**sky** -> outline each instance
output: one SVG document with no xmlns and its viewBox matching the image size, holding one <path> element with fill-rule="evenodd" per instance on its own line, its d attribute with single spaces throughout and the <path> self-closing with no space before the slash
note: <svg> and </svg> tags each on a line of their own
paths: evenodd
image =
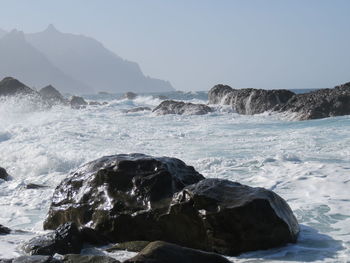
<svg viewBox="0 0 350 263">
<path fill-rule="evenodd" d="M 192 0 L 16 0 L 0 0 L 1 11 L 0 20 L 0 28 L 8 31 L 15 28 L 28 33 L 43 31 L 49 24 L 54 24 L 57 29 L 63 32 L 86 35 L 98 40 L 115 53 L 125 59 L 137 62 L 145 75 L 170 81 L 176 90 L 207 90 L 219 83 L 230 85 L 234 88 L 291 89 L 316 88 L 329 88 L 342 83 L 350 81 L 350 18 L 350 1 L 346 0 Z"/>
</svg>

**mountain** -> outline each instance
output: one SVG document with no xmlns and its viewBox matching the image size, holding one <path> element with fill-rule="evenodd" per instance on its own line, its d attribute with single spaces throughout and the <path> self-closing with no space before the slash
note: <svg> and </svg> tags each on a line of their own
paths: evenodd
<svg viewBox="0 0 350 263">
<path fill-rule="evenodd" d="M 47 59 L 45 55 L 35 48 L 29 43 L 26 40 L 23 32 L 14 30 L 0 38 L 0 79 L 9 76 L 16 78 L 32 87 L 42 87 L 51 84 L 58 88 L 61 92 L 78 93 L 88 93 L 93 91 L 93 89 L 84 83 L 78 81 L 64 73 Z"/>
<path fill-rule="evenodd" d="M 40 50 L 50 61 L 65 73 L 93 88 L 97 91 L 102 91 L 115 93 L 128 91 L 141 92 L 149 92 L 170 91 L 174 90 L 169 82 L 144 76 L 138 64 L 123 59 L 104 47 L 101 43 L 92 38 L 80 35 L 69 34 L 60 32 L 51 24 L 45 31 L 38 33 L 24 35 L 27 41 L 38 50 Z"/>
</svg>

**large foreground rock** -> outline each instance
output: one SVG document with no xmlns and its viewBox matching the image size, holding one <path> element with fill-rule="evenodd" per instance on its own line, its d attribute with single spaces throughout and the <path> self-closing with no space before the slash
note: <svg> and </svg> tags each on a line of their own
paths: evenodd
<svg viewBox="0 0 350 263">
<path fill-rule="evenodd" d="M 230 261 L 223 257 L 217 254 L 211 253 L 206 252 L 183 247 L 173 244 L 160 241 L 156 241 L 151 243 L 142 250 L 139 254 L 134 257 L 130 259 L 125 261 L 124 263 L 183 263 L 230 263 Z"/>
<path fill-rule="evenodd" d="M 0 97 L 3 96 L 26 95 L 38 95 L 38 93 L 16 79 L 11 77 L 7 77 L 0 81 Z"/>
<path fill-rule="evenodd" d="M 201 115 L 206 114 L 213 111 L 212 110 L 209 106 L 203 104 L 199 104 L 187 103 L 181 101 L 167 100 L 165 101 L 164 101 L 159 105 L 155 108 L 153 110 L 156 114 L 161 115 L 171 114 L 188 115 Z"/>
<path fill-rule="evenodd" d="M 283 106 L 275 109 L 279 111 L 285 113 L 291 113 L 295 119 L 300 120 L 316 119 L 337 116 L 350 115 L 350 82 L 345 84 L 338 86 L 332 89 L 325 89 L 317 90 L 312 92 L 301 94 L 297 94 Z"/>
<path fill-rule="evenodd" d="M 246 114 L 248 115 L 257 114 L 272 110 L 278 105 L 283 105 L 291 98 L 296 94 L 288 90 L 273 90 L 251 89 L 233 89 L 226 85 L 216 85 L 209 91 L 208 95 L 209 103 L 214 104 L 231 105 L 236 112 L 240 114 Z"/>
<path fill-rule="evenodd" d="M 262 188 L 254 188 L 226 180 L 214 179 L 205 179 L 193 185 L 188 186 L 174 196 L 169 211 L 160 217 L 159 221 L 162 226 L 163 240 L 169 241 L 189 247 L 231 255 L 235 255 L 247 251 L 272 248 L 292 242 L 296 242 L 299 231 L 299 225 L 290 208 L 283 199 L 273 192 Z"/>
<path fill-rule="evenodd" d="M 141 154 L 122 154 L 109 156 L 98 159 L 83 166 L 56 187 L 48 215 L 44 223 L 44 229 L 54 229 L 59 225 L 68 221 L 72 221 L 79 225 L 87 225 L 115 242 L 133 240 L 149 240 L 150 237 L 159 235 L 159 228 L 148 224 L 154 222 L 153 218 L 159 213 L 167 210 L 173 194 L 181 190 L 186 186 L 204 179 L 193 167 L 187 165 L 179 159 L 166 157 L 154 157 Z"/>
<path fill-rule="evenodd" d="M 56 253 L 62 254 L 75 253 L 80 253 L 83 243 L 80 232 L 76 225 L 73 223 L 68 222 L 58 227 L 54 232 L 41 236 L 35 237 L 30 240 L 24 244 L 23 248 L 26 253 L 30 255 L 53 255 Z"/>
</svg>

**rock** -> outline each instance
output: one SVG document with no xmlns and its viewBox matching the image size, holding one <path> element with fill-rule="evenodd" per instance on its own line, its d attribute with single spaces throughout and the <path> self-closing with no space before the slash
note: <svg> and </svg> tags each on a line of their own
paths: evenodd
<svg viewBox="0 0 350 263">
<path fill-rule="evenodd" d="M 0 235 L 3 235 L 8 234 L 12 231 L 10 229 L 0 224 Z"/>
<path fill-rule="evenodd" d="M 110 257 L 104 256 L 86 255 L 69 254 L 64 256 L 63 261 L 65 263 L 119 263 L 121 262 L 117 260 Z"/>
<path fill-rule="evenodd" d="M 179 101 L 167 100 L 165 101 L 164 101 L 159 105 L 155 108 L 153 110 L 156 114 L 161 115 L 171 114 L 188 115 L 201 115 L 206 114 L 213 111 L 212 110 L 212 109 L 206 105 L 202 104 L 184 103 L 186 102 Z"/>
<path fill-rule="evenodd" d="M 350 82 L 331 89 L 322 89 L 307 93 L 302 94 L 298 94 L 294 96 L 284 105 L 275 109 L 280 112 L 287 113 L 294 115 L 294 119 L 299 120 L 317 119 L 335 116 L 341 116 L 350 114 Z"/>
<path fill-rule="evenodd" d="M 153 98 L 162 100 L 166 100 L 170 99 L 166 96 L 162 95 L 155 95 L 157 96 L 153 96 Z"/>
<path fill-rule="evenodd" d="M 4 168 L 0 167 L 0 179 L 2 179 L 6 181 L 7 181 L 11 178 L 10 177 L 7 172 Z"/>
<path fill-rule="evenodd" d="M 37 189 L 46 188 L 49 186 L 42 185 L 31 183 L 28 184 L 24 187 L 27 189 Z"/>
<path fill-rule="evenodd" d="M 61 261 L 54 259 L 50 256 L 41 256 L 35 255 L 37 256 L 22 256 L 14 259 L 9 262 L 16 263 L 57 263 L 61 262 Z"/>
<path fill-rule="evenodd" d="M 151 108 L 147 107 L 135 107 L 137 108 L 133 108 L 125 111 L 125 113 L 133 113 L 143 111 L 151 111 Z"/>
<path fill-rule="evenodd" d="M 47 101 L 52 105 L 61 104 L 66 105 L 68 104 L 68 100 L 61 95 L 61 93 L 56 89 L 52 86 L 50 85 L 41 89 L 39 92 L 43 98 Z"/>
<path fill-rule="evenodd" d="M 83 241 L 82 240 L 81 235 L 75 223 L 69 222 L 59 226 L 55 231 L 42 236 L 34 237 L 24 244 L 23 248 L 26 253 L 30 255 L 53 255 L 56 253 L 61 254 L 76 253 L 80 253 L 82 246 Z"/>
<path fill-rule="evenodd" d="M 243 252 L 271 248 L 296 242 L 299 231 L 299 225 L 288 204 L 279 196 L 273 192 L 262 188 L 254 188 L 226 180 L 216 179 L 206 179 L 186 187 L 174 196 L 168 212 L 159 218 L 158 223 L 162 226 L 163 240 L 176 243 L 188 247 L 230 255 L 236 255 Z"/>
<path fill-rule="evenodd" d="M 179 159 L 166 157 L 154 157 L 142 154 L 120 154 L 100 158 L 83 166 L 60 183 L 54 193 L 48 215 L 44 223 L 44 229 L 53 229 L 64 222 L 72 221 L 81 226 L 86 224 L 114 242 L 119 242 L 133 240 L 149 240 L 149 235 L 158 236 L 159 229 L 147 224 L 155 222 L 152 217 L 161 211 L 167 210 L 173 194 L 186 186 L 204 179 L 192 166 L 188 166 Z"/>
<path fill-rule="evenodd" d="M 122 99 L 126 99 L 131 100 L 135 99 L 138 95 L 136 93 L 130 92 L 126 92 L 122 97 Z"/>
<path fill-rule="evenodd" d="M 160 241 L 156 241 L 151 243 L 146 247 L 138 254 L 134 257 L 125 261 L 124 263 L 180 263 L 178 262 L 185 263 L 230 263 L 229 260 L 217 254 L 202 251 L 179 246 L 177 245 Z"/>
<path fill-rule="evenodd" d="M 88 105 L 93 106 L 98 106 L 102 105 L 102 103 L 95 101 L 90 101 L 89 100 Z"/>
<path fill-rule="evenodd" d="M 232 107 L 237 113 L 250 115 L 257 114 L 272 110 L 278 105 L 283 105 L 291 98 L 296 94 L 288 90 L 273 90 L 251 89 L 232 89 L 231 87 L 224 85 L 216 85 L 209 91 L 208 95 L 209 103 L 214 104 L 231 105 Z"/>
<path fill-rule="evenodd" d="M 91 228 L 87 227 L 82 227 L 80 230 L 81 236 L 84 242 L 90 244 L 99 246 L 108 244 L 110 241 L 107 237 L 101 234 L 95 230 Z"/>
<path fill-rule="evenodd" d="M 26 95 L 38 95 L 38 93 L 16 79 L 15 79 L 11 77 L 7 77 L 0 81 L 0 97 L 3 96 Z"/>
<path fill-rule="evenodd" d="M 77 96 L 72 96 L 70 100 L 70 104 L 73 109 L 78 109 L 85 108 L 88 103 L 81 97 Z"/>
<path fill-rule="evenodd" d="M 113 247 L 107 249 L 106 251 L 109 252 L 113 252 L 119 250 L 126 250 L 130 252 L 139 252 L 147 246 L 150 242 L 151 241 L 126 241 L 128 242 L 123 242 L 115 244 Z"/>
</svg>

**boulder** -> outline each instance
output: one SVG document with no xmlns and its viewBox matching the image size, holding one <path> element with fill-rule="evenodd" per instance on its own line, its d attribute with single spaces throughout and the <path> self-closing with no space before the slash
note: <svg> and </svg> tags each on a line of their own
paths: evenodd
<svg viewBox="0 0 350 263">
<path fill-rule="evenodd" d="M 12 231 L 10 229 L 0 224 L 0 235 L 3 235 L 8 234 Z"/>
<path fill-rule="evenodd" d="M 192 166 L 188 166 L 179 159 L 166 157 L 154 157 L 142 154 L 120 154 L 100 158 L 83 166 L 59 184 L 54 193 L 48 215 L 44 223 L 44 229 L 54 229 L 59 225 L 68 221 L 72 221 L 81 226 L 88 224 L 89 227 L 94 229 L 114 242 L 118 242 L 134 240 L 148 240 L 153 236 L 158 237 L 160 228 L 148 224 L 156 223 L 154 219 L 158 214 L 167 210 L 171 201 L 173 194 L 192 184 L 204 179 Z"/>
<path fill-rule="evenodd" d="M 294 96 L 285 104 L 281 106 L 276 108 L 277 111 L 285 113 L 290 114 L 297 120 L 303 120 L 324 118 L 328 117 L 337 116 L 350 115 L 350 82 L 331 89 L 322 89 L 307 93 L 302 94 L 298 94 Z"/>
<path fill-rule="evenodd" d="M 242 114 L 250 115 L 257 114 L 272 110 L 278 105 L 283 105 L 291 98 L 296 94 L 288 90 L 273 90 L 251 89 L 232 89 L 231 87 L 224 85 L 216 85 L 209 91 L 208 95 L 209 103 L 214 104 L 231 105 L 232 107 L 237 113 Z"/>
<path fill-rule="evenodd" d="M 0 97 L 3 96 L 25 95 L 39 95 L 37 92 L 32 89 L 28 87 L 24 84 L 19 81 L 18 80 L 11 77 L 7 77 L 0 81 Z"/>
<path fill-rule="evenodd" d="M 146 246 L 141 252 L 134 257 L 123 262 L 126 263 L 180 263 L 178 262 L 185 263 L 230 263 L 230 261 L 222 256 L 214 253 L 210 253 L 202 251 L 179 246 L 174 244 L 168 243 L 161 241 L 155 241 Z"/>
<path fill-rule="evenodd" d="M 123 94 L 122 99 L 126 99 L 131 100 L 135 99 L 138 95 L 136 93 L 132 92 L 125 92 L 127 93 Z"/>
<path fill-rule="evenodd" d="M 108 252 L 112 252 L 120 250 L 126 250 L 130 252 L 139 252 L 147 246 L 150 242 L 151 241 L 129 241 L 125 242 L 122 242 L 118 243 L 111 247 L 106 250 Z"/>
<path fill-rule="evenodd" d="M 50 85 L 41 89 L 39 92 L 43 98 L 45 100 L 52 105 L 61 104 L 65 105 L 68 104 L 68 100 L 61 95 L 61 93 L 56 89 L 52 86 Z"/>
<path fill-rule="evenodd" d="M 88 103 L 81 97 L 77 96 L 72 96 L 69 102 L 72 108 L 74 109 L 78 109 L 85 108 Z"/>
<path fill-rule="evenodd" d="M 279 196 L 272 191 L 261 188 L 254 188 L 226 180 L 216 179 L 206 179 L 186 187 L 181 191 L 175 194 L 169 210 L 159 218 L 158 222 L 161 226 L 163 235 L 162 239 L 188 247 L 230 255 L 236 255 L 243 252 L 270 248 L 296 242 L 299 231 L 299 225 L 288 204 Z"/>
<path fill-rule="evenodd" d="M 151 111 L 152 109 L 148 107 L 135 107 L 137 108 L 128 109 L 130 110 L 125 110 L 125 113 L 133 113 L 143 111 Z"/>
<path fill-rule="evenodd" d="M 53 255 L 56 253 L 63 254 L 76 253 L 80 253 L 81 247 L 82 249 L 83 241 L 80 232 L 75 223 L 68 222 L 58 227 L 55 231 L 42 236 L 34 237 L 24 244 L 23 249 L 27 254 L 32 255 Z"/>
<path fill-rule="evenodd" d="M 64 256 L 62 262 L 67 263 L 119 263 L 121 262 L 117 260 L 107 256 L 86 255 L 70 254 L 69 254 Z"/>
<path fill-rule="evenodd" d="M 209 113 L 213 111 L 209 106 L 203 104 L 199 104 L 187 103 L 181 101 L 167 100 L 161 103 L 155 108 L 152 110 L 158 115 L 174 114 L 185 115 L 201 115 Z"/>
<path fill-rule="evenodd" d="M 24 188 L 29 189 L 39 189 L 46 188 L 49 186 L 36 184 L 32 183 L 30 183 L 24 186 L 26 187 Z"/>
<path fill-rule="evenodd" d="M 7 172 L 4 168 L 0 167 L 0 179 L 2 179 L 6 181 L 7 181 L 11 178 L 10 177 Z"/>
</svg>

